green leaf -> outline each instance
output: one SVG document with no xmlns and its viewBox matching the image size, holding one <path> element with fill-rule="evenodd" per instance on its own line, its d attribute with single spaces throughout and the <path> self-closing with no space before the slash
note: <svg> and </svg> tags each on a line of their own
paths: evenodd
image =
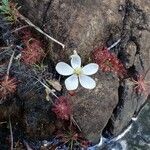
<svg viewBox="0 0 150 150">
<path fill-rule="evenodd" d="M 5 18 L 9 21 L 13 21 L 13 18 L 9 16 Z"/>
<path fill-rule="evenodd" d="M 6 8 L 4 6 L 0 6 L 0 9 L 3 10 Z"/>
<path fill-rule="evenodd" d="M 2 0 L 2 3 L 7 6 L 9 5 L 9 1 L 7 0 Z"/>
</svg>

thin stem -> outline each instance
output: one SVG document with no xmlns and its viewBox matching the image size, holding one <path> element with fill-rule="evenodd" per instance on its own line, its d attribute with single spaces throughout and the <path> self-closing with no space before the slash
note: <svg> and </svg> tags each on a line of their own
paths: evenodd
<svg viewBox="0 0 150 150">
<path fill-rule="evenodd" d="M 10 116 L 9 117 L 9 124 L 10 130 L 11 142 L 11 150 L 13 150 L 13 134 L 11 121 Z"/>
<path fill-rule="evenodd" d="M 12 63 L 14 57 L 15 51 L 13 51 L 13 52 L 10 59 L 7 70 L 7 76 L 9 76 L 9 74 Z"/>
<path fill-rule="evenodd" d="M 27 149 L 28 150 L 33 150 L 25 140 L 23 141 Z"/>
<path fill-rule="evenodd" d="M 7 123 L 7 121 L 3 121 L 5 122 L 0 122 L 0 125 Z"/>
<path fill-rule="evenodd" d="M 1 55 L 9 51 L 9 47 L 8 49 L 1 52 L 0 55 Z M 0 50 L 1 50 L 1 49 L 0 48 Z"/>
<path fill-rule="evenodd" d="M 0 51 L 1 50 L 9 49 L 11 46 L 7 47 L 0 47 Z"/>
<path fill-rule="evenodd" d="M 70 117 L 72 118 L 70 118 L 75 125 L 76 125 L 80 132 L 82 132 L 81 128 L 79 126 L 73 116 Z"/>
<path fill-rule="evenodd" d="M 50 93 L 58 99 L 60 98 L 49 88 L 49 87 L 37 78 L 33 76 L 30 76 L 26 74 L 21 74 L 27 77 L 29 77 L 33 78 L 39 82 L 47 89 L 51 92 Z M 20 72 L 16 72 L 15 70 L 15 73 L 20 74 Z M 52 104 L 54 104 L 54 103 L 51 99 Z"/>
<path fill-rule="evenodd" d="M 53 41 L 62 46 L 63 50 L 65 47 L 65 45 L 60 42 L 52 37 L 48 35 L 48 34 L 43 31 L 38 27 L 32 23 L 29 19 L 20 14 L 20 18 L 23 20 L 29 25 L 33 27 L 42 34 L 44 35 Z"/>
<path fill-rule="evenodd" d="M 36 80 L 38 80 L 45 88 L 49 90 L 50 93 L 58 99 L 57 95 L 45 84 L 43 82 L 36 78 Z M 54 104 L 54 103 L 51 99 L 52 104 Z"/>
<path fill-rule="evenodd" d="M 70 146 L 71 150 L 73 150 L 73 145 L 74 141 L 72 139 L 71 142 L 71 148 Z"/>
<path fill-rule="evenodd" d="M 12 31 L 10 32 L 12 33 L 16 32 L 25 28 L 29 27 L 29 25 L 24 25 L 26 26 L 23 26 Z"/>
<path fill-rule="evenodd" d="M 109 47 L 108 46 L 108 50 L 110 50 L 120 43 L 121 39 L 118 40 L 113 44 Z"/>
</svg>

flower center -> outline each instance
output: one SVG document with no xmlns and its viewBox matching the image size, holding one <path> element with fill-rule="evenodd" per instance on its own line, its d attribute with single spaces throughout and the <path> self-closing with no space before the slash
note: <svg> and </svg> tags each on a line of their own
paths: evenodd
<svg viewBox="0 0 150 150">
<path fill-rule="evenodd" d="M 74 69 L 74 74 L 79 75 L 83 74 L 82 73 L 82 71 L 81 67 L 79 68 Z"/>
</svg>

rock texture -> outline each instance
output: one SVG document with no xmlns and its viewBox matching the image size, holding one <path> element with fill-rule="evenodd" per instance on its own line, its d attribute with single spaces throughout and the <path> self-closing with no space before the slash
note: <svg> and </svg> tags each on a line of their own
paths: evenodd
<svg viewBox="0 0 150 150">
<path fill-rule="evenodd" d="M 126 1 L 125 14 L 123 26 L 122 37 L 122 41 L 120 45 L 120 49 L 119 54 L 122 61 L 123 59 L 127 69 L 134 71 L 134 74 L 140 74 L 144 76 L 150 66 L 150 45 L 148 41 L 147 40 L 150 35 L 149 28 L 150 21 L 148 20 L 150 11 L 149 12 L 146 5 L 150 6 L 150 3 L 146 3 L 145 1 L 137 1 L 140 3 L 135 3 L 131 1 Z M 127 79 L 124 80 L 120 82 L 119 98 L 119 102 L 113 113 L 113 114 L 109 122 L 104 131 L 106 131 L 103 133 L 107 135 L 107 136 L 119 134 L 128 124 L 132 117 L 133 116 L 138 114 L 136 114 L 140 109 L 140 107 L 144 104 L 147 99 L 147 97 L 150 93 L 149 92 L 150 89 L 148 87 L 148 92 L 146 93 L 137 94 L 134 89 L 135 89 L 135 84 L 133 87 L 133 83 Z M 146 75 L 145 80 L 146 81 L 150 80 L 150 73 L 149 71 Z"/>
<path fill-rule="evenodd" d="M 114 76 L 100 72 L 95 76 L 95 80 L 97 81 L 97 85 L 95 89 L 90 91 L 89 91 L 85 89 L 81 88 L 77 91 L 77 95 L 71 98 L 73 99 L 71 99 L 73 110 L 73 114 L 77 122 L 80 126 L 82 131 L 86 136 L 89 140 L 91 140 L 96 143 L 100 142 L 99 141 L 99 138 L 111 115 L 114 109 L 118 102 L 118 88 L 119 84 L 118 79 Z M 99 77 L 101 77 L 101 80 L 99 80 Z"/>
<path fill-rule="evenodd" d="M 66 45 L 66 49 L 63 50 L 61 47 L 54 43 L 50 43 L 50 54 L 51 60 L 56 64 L 58 61 L 63 60 L 67 61 L 69 56 L 75 48 L 83 59 L 83 63 L 91 62 L 90 57 L 91 51 L 96 47 L 103 45 L 107 45 L 108 46 L 119 39 L 121 39 L 121 41 L 117 47 L 113 49 L 114 51 L 122 61 L 128 70 L 134 73 L 144 73 L 150 67 L 150 43 L 148 42 L 150 35 L 150 1 L 144 0 L 94 0 L 88 0 L 84 1 L 80 0 L 48 0 L 50 1 L 43 0 L 39 1 L 25 0 L 19 0 L 18 3 L 23 6 L 22 12 L 32 21 L 43 29 L 47 33 Z M 83 130 L 87 138 L 97 143 L 100 134 L 106 125 L 105 134 L 112 135 L 116 135 L 124 129 L 130 121 L 135 112 L 137 112 L 141 105 L 146 101 L 147 97 L 140 97 L 134 93 L 133 97 L 132 94 L 133 88 L 128 86 L 127 79 L 120 81 L 120 88 L 118 85 L 118 81 L 110 75 L 100 73 L 96 76 L 97 80 L 97 88 L 92 91 L 88 91 L 80 89 L 76 97 L 72 100 L 75 118 Z M 147 73 L 146 79 L 150 80 L 150 73 Z M 121 90 L 121 94 L 117 97 L 118 89 Z M 107 123 L 110 118 L 109 124 Z M 119 103 L 117 103 L 119 97 Z"/>
<path fill-rule="evenodd" d="M 114 36 L 116 36 L 117 40 L 119 35 L 118 30 L 121 29 L 122 20 L 122 16 L 118 11 L 119 6 L 124 4 L 124 0 L 119 0 L 111 1 L 111 6 L 109 0 L 101 1 L 97 0 L 91 1 L 93 0 L 81 1 L 83 0 L 78 1 L 72 0 L 50 0 L 48 4 L 46 1 L 34 1 L 27 0 L 23 1 L 19 1 L 20 5 L 25 6 L 23 8 L 26 13 L 24 14 L 27 16 L 34 22 L 43 27 L 43 28 L 47 33 L 66 45 L 66 50 L 62 50 L 58 45 L 53 44 L 53 49 L 51 49 L 51 53 L 52 59 L 56 62 L 64 58 L 66 60 L 75 48 L 83 59 L 89 60 L 89 55 L 93 48 L 105 43 L 109 36 L 114 32 L 115 32 Z M 64 53 L 66 55 L 60 55 Z M 46 4 L 47 8 L 44 7 Z M 112 31 L 110 33 L 110 30 L 114 30 Z"/>
</svg>

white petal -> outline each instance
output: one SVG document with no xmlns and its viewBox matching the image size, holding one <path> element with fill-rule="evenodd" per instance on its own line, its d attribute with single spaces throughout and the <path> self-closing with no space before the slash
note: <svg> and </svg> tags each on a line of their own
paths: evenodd
<svg viewBox="0 0 150 150">
<path fill-rule="evenodd" d="M 67 64 L 63 62 L 59 62 L 56 66 L 57 67 L 55 67 L 57 72 L 61 75 L 66 76 L 73 74 L 74 70 L 72 67 Z"/>
<path fill-rule="evenodd" d="M 96 73 L 97 72 L 99 68 L 98 64 L 94 63 L 91 63 L 87 65 L 82 68 L 83 74 L 87 75 L 91 75 Z"/>
<path fill-rule="evenodd" d="M 71 56 L 71 65 L 74 69 L 82 67 L 81 66 L 81 57 L 77 54 L 75 54 Z"/>
<path fill-rule="evenodd" d="M 78 85 L 78 79 L 77 75 L 73 75 L 69 77 L 65 80 L 65 85 L 68 91 L 69 90 L 73 90 L 77 89 Z"/>
<path fill-rule="evenodd" d="M 79 80 L 81 85 L 85 88 L 87 89 L 91 89 L 95 88 L 96 84 L 96 82 L 90 77 L 85 75 L 81 75 L 80 77 L 79 75 Z"/>
</svg>

